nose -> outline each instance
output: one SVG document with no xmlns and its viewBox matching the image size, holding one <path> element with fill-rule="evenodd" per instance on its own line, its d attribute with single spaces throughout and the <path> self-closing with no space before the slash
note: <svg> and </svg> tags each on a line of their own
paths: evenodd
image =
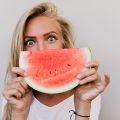
<svg viewBox="0 0 120 120">
<path fill-rule="evenodd" d="M 42 50 L 46 49 L 45 44 L 43 40 L 40 40 L 38 43 L 37 50 Z"/>
</svg>

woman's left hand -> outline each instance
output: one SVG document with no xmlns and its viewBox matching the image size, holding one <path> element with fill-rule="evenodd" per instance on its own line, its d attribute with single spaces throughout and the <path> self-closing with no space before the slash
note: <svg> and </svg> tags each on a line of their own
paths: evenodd
<svg viewBox="0 0 120 120">
<path fill-rule="evenodd" d="M 74 91 L 75 99 L 75 104 L 77 105 L 79 100 L 79 102 L 84 102 L 91 103 L 91 101 L 97 97 L 100 93 L 104 91 L 104 90 L 107 86 L 110 81 L 110 77 L 109 77 L 108 73 L 105 73 L 104 75 L 105 79 L 103 80 L 101 80 L 101 78 L 99 74 L 97 72 L 99 66 L 98 63 L 94 62 L 89 62 L 86 66 L 87 69 L 77 76 L 78 77 L 76 78 L 80 80 L 79 84 L 80 84 L 77 88 L 76 87 Z"/>
</svg>

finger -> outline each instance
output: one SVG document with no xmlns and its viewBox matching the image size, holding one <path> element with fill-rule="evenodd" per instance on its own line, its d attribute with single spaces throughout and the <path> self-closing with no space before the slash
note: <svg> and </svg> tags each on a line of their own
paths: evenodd
<svg viewBox="0 0 120 120">
<path fill-rule="evenodd" d="M 96 74 L 94 74 L 90 76 L 85 78 L 85 79 L 79 81 L 79 84 L 82 85 L 95 81 L 98 79 L 98 75 Z"/>
<path fill-rule="evenodd" d="M 30 90 L 28 89 L 29 88 L 23 77 L 18 77 L 14 79 L 14 84 L 12 88 L 19 88 L 23 95 L 26 93 Z M 12 81 L 13 82 L 13 81 Z M 13 83 L 12 84 L 13 84 Z M 20 88 L 19 87 L 20 87 Z"/>
<path fill-rule="evenodd" d="M 110 77 L 108 73 L 107 72 L 105 73 L 104 74 L 105 79 L 102 81 L 102 84 L 105 86 L 103 87 L 107 87 L 107 86 L 110 82 Z"/>
<path fill-rule="evenodd" d="M 90 68 L 96 68 L 94 69 L 98 70 L 99 64 L 97 62 L 91 61 L 89 62 L 85 65 L 85 67 Z"/>
<path fill-rule="evenodd" d="M 89 69 L 87 69 L 87 70 L 77 75 L 77 78 L 81 80 L 85 78 L 94 74 L 96 74 L 96 70 L 93 68 Z"/>
<path fill-rule="evenodd" d="M 23 77 L 18 77 L 14 78 L 14 80 L 10 80 L 6 82 L 4 89 L 8 91 L 12 89 L 16 89 L 20 92 L 22 97 L 29 91 L 28 86 L 24 80 L 23 81 Z"/>
<path fill-rule="evenodd" d="M 17 105 L 18 104 L 18 100 L 14 97 L 10 97 L 8 101 L 8 103 L 10 103 L 12 105 Z"/>
<path fill-rule="evenodd" d="M 20 100 L 15 98 L 16 97 L 11 97 L 8 102 L 10 104 L 14 106 L 14 107 L 19 109 L 22 108 L 23 104 L 23 102 L 22 104 Z"/>
<path fill-rule="evenodd" d="M 106 73 L 104 74 L 105 78 L 104 80 L 97 83 L 96 84 L 96 90 L 99 92 L 97 93 L 102 93 L 108 85 L 110 81 L 110 77 L 108 73 Z"/>
<path fill-rule="evenodd" d="M 17 79 L 15 78 L 12 80 L 7 80 L 4 88 L 5 89 L 7 90 L 10 89 L 12 84 L 15 84 Z"/>
<path fill-rule="evenodd" d="M 21 85 L 20 81 L 17 81 L 12 84 L 10 84 L 8 90 L 12 89 L 16 89 L 20 91 L 19 92 L 23 95 L 21 96 L 26 95 L 24 94 L 28 91 Z"/>
<path fill-rule="evenodd" d="M 16 77 L 11 80 L 7 80 L 6 85 L 5 83 L 5 87 L 9 88 L 11 85 L 12 84 L 16 84 L 14 83 L 19 82 L 24 78 L 22 77 Z"/>
<path fill-rule="evenodd" d="M 19 99 L 21 98 L 22 94 L 16 89 L 11 89 L 8 91 L 9 90 L 5 90 L 3 94 L 6 99 L 9 100 L 10 100 L 11 96 L 12 97 Z"/>
<path fill-rule="evenodd" d="M 21 76 L 24 76 L 22 77 L 26 76 L 26 74 L 24 70 L 18 67 L 14 67 L 12 68 L 13 76 L 17 77 L 16 76 L 18 75 Z"/>
<path fill-rule="evenodd" d="M 27 93 L 29 91 L 29 87 L 25 80 L 23 78 L 20 82 L 20 83 L 22 86 L 26 91 Z"/>
</svg>

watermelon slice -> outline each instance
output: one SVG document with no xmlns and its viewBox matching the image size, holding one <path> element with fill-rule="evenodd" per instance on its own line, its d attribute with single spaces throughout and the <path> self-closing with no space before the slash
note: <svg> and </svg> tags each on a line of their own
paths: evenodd
<svg viewBox="0 0 120 120">
<path fill-rule="evenodd" d="M 28 85 L 32 87 L 34 89 L 41 92 L 46 93 L 52 94 L 64 92 L 72 89 L 78 85 L 79 84 L 79 80 L 76 79 L 77 74 L 78 74 L 86 67 L 84 67 L 87 62 L 91 60 L 91 53 L 89 48 L 70 48 L 68 49 L 50 49 L 38 51 L 23 51 L 20 53 L 19 66 L 26 71 L 28 76 L 24 78 Z"/>
</svg>

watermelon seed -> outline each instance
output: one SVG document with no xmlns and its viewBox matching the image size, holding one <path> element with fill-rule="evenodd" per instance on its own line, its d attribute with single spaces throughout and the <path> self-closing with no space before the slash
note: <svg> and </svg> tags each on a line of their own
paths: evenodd
<svg viewBox="0 0 120 120">
<path fill-rule="evenodd" d="M 56 75 L 58 71 L 55 69 L 55 70 Z"/>
<path fill-rule="evenodd" d="M 55 76 L 58 72 L 55 68 L 55 70 L 54 74 Z"/>
<path fill-rule="evenodd" d="M 49 73 L 52 74 L 51 70 Z"/>
<path fill-rule="evenodd" d="M 72 66 L 69 64 L 67 64 L 67 66 Z"/>
</svg>

